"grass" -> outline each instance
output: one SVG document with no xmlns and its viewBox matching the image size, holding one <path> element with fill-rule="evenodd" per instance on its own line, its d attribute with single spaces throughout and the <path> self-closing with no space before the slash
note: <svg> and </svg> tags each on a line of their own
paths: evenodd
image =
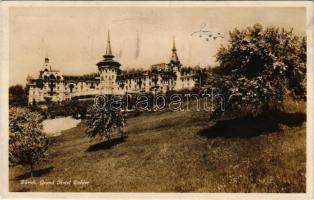
<svg viewBox="0 0 314 200">
<path fill-rule="evenodd" d="M 278 113 L 274 115 L 260 116 L 253 119 L 241 119 L 237 121 L 228 121 L 223 124 L 214 124 L 209 122 L 208 114 L 204 112 L 173 112 L 169 111 L 149 113 L 144 113 L 129 118 L 126 130 L 128 137 L 121 139 L 117 138 L 110 142 L 103 142 L 95 141 L 91 144 L 84 131 L 85 127 L 84 123 L 80 123 L 77 127 L 64 131 L 62 135 L 53 138 L 49 154 L 48 161 L 37 166 L 41 170 L 36 173 L 34 178 L 28 178 L 28 169 L 21 166 L 10 168 L 10 191 L 85 192 L 305 192 L 306 150 L 306 135 L 305 114 L 300 113 L 305 106 L 299 106 L 296 114 L 292 109 L 290 114 Z M 42 181 L 62 180 L 67 181 L 81 180 L 88 181 L 87 185 L 52 185 L 22 185 L 19 179 Z"/>
</svg>

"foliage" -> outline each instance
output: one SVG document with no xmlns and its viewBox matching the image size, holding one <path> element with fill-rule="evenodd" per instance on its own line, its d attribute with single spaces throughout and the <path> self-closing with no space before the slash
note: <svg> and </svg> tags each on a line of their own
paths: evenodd
<svg viewBox="0 0 314 200">
<path fill-rule="evenodd" d="M 9 102 L 10 106 L 27 106 L 28 102 L 27 91 L 28 90 L 21 85 L 14 85 L 9 88 Z"/>
<path fill-rule="evenodd" d="M 91 101 L 85 101 L 72 100 L 63 102 L 56 103 L 58 102 L 52 102 L 49 104 L 48 105 L 46 112 L 50 117 L 65 116 L 71 116 L 76 117 L 80 116 L 80 118 L 84 118 L 86 113 L 87 109 L 92 103 Z"/>
<path fill-rule="evenodd" d="M 240 30 L 236 29 L 230 33 L 229 45 L 220 48 L 216 56 L 217 60 L 221 65 L 216 71 L 214 79 L 210 80 L 210 86 L 217 89 L 217 91 L 225 97 L 225 110 L 231 112 L 236 115 L 239 114 L 255 114 L 270 109 L 280 109 L 282 105 L 285 95 L 290 95 L 295 99 L 306 99 L 306 38 L 294 35 L 293 30 L 287 31 L 288 30 L 271 27 L 264 28 L 258 24 L 253 25 L 255 26 Z M 223 113 L 216 104 L 213 116 L 218 117 Z"/>
<path fill-rule="evenodd" d="M 33 175 L 33 165 L 38 162 L 43 160 L 46 157 L 48 148 L 48 139 L 43 135 L 42 130 L 41 118 L 40 114 L 35 112 L 31 112 L 29 109 L 17 107 L 12 107 L 9 111 L 9 157 L 10 165 L 12 166 L 20 164 L 23 165 L 30 165 L 31 171 L 31 175 Z"/>
<path fill-rule="evenodd" d="M 86 132 L 89 138 L 94 138 L 98 136 L 104 139 L 110 140 L 112 134 L 115 129 L 117 129 L 122 136 L 123 134 L 124 133 L 120 130 L 125 126 L 126 120 L 123 115 L 120 111 L 115 111 L 108 109 L 109 110 L 99 109 L 91 106 L 87 113 L 87 130 Z"/>
<path fill-rule="evenodd" d="M 77 118 L 85 118 L 86 113 L 88 108 L 89 107 L 93 104 L 93 100 L 86 100 L 82 101 L 76 100 L 68 100 L 70 101 L 58 102 L 49 102 L 49 104 L 45 104 L 41 105 L 39 104 L 31 105 L 29 108 L 33 111 L 39 112 L 43 117 L 44 119 L 49 118 L 61 117 L 66 116 L 71 116 Z"/>
</svg>

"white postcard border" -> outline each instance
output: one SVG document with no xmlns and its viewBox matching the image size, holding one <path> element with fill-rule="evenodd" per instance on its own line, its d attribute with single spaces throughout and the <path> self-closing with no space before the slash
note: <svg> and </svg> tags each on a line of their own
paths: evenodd
<svg viewBox="0 0 314 200">
<path fill-rule="evenodd" d="M 0 52 L 1 63 L 0 74 L 0 99 L 1 103 L 0 110 L 1 115 L 0 128 L 0 150 L 1 154 L 0 161 L 0 185 L 1 195 L 8 198 L 74 198 L 78 199 L 87 198 L 131 199 L 209 199 L 296 199 L 314 199 L 313 193 L 314 189 L 313 180 L 313 145 L 314 139 L 313 135 L 314 127 L 314 114 L 313 110 L 314 106 L 313 95 L 314 76 L 313 65 L 313 3 L 308 1 L 259 1 L 255 2 L 251 1 L 206 1 L 208 2 L 200 1 L 150 1 L 146 2 L 140 1 L 71 1 L 24 1 L 20 2 L 14 1 L 9 2 L 1 2 L 1 28 L 0 36 L 2 45 Z M 279 193 L 275 194 L 259 193 L 252 193 L 248 194 L 244 193 L 92 193 L 88 192 L 72 193 L 68 192 L 64 193 L 56 192 L 9 192 L 8 157 L 8 99 L 9 77 L 9 35 L 8 12 L 9 8 L 14 6 L 23 7 L 31 6 L 36 7 L 46 6 L 57 7 L 93 7 L 97 6 L 114 7 L 145 7 L 149 6 L 160 7 L 197 7 L 201 6 L 208 7 L 307 7 L 307 45 L 308 43 L 307 57 L 307 131 L 306 135 L 307 139 L 307 168 L 306 172 L 307 176 L 306 193 L 302 194 L 294 193 Z"/>
</svg>

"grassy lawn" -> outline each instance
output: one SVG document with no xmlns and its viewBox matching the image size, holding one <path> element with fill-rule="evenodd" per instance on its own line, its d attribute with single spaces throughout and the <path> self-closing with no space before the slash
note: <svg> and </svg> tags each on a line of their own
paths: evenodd
<svg viewBox="0 0 314 200">
<path fill-rule="evenodd" d="M 129 118 L 126 130 L 128 138 L 124 139 L 114 139 L 113 141 L 100 143 L 96 141 L 90 142 L 86 136 L 84 123 L 80 123 L 77 127 L 64 131 L 62 135 L 53 138 L 47 163 L 41 163 L 38 167 L 37 177 L 26 179 L 27 180 L 45 181 L 60 180 L 68 181 L 83 180 L 90 183 L 86 185 L 28 185 L 24 185 L 17 179 L 27 177 L 28 168 L 18 166 L 10 169 L 10 191 L 61 191 L 130 192 L 305 192 L 306 152 L 306 131 L 305 114 L 300 113 L 300 107 L 297 114 L 294 110 L 289 114 L 276 113 L 270 117 L 263 116 L 252 119 L 245 119 L 228 121 L 223 124 L 219 123 L 215 125 L 209 122 L 208 114 L 204 112 L 173 112 L 169 111 L 149 113 L 143 113 Z"/>
</svg>

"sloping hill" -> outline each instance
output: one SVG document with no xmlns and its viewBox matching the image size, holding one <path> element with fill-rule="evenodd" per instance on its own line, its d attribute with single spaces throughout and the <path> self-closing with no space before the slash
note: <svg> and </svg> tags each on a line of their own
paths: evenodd
<svg viewBox="0 0 314 200">
<path fill-rule="evenodd" d="M 10 191 L 60 191 L 135 192 L 305 192 L 306 140 L 305 115 L 301 113 L 292 113 L 288 115 L 281 113 L 271 117 L 263 116 L 253 119 L 243 119 L 215 125 L 209 122 L 208 113 L 202 112 L 177 112 L 165 111 L 158 112 L 144 113 L 138 116 L 129 117 L 126 132 L 129 136 L 125 139 L 115 139 L 110 142 L 96 143 L 100 141 L 90 143 L 84 132 L 85 126 L 83 122 L 73 129 L 64 131 L 62 135 L 54 138 L 50 150 L 49 161 L 38 166 L 41 170 L 37 172 L 37 177 L 25 179 L 37 181 L 37 185 L 24 185 L 16 178 L 25 178 L 27 170 L 20 166 L 10 169 Z M 57 185 L 57 180 L 72 181 L 70 185 Z M 74 180 L 90 182 L 85 185 L 73 185 Z M 54 185 L 38 185 L 42 181 L 55 181 Z"/>
</svg>

